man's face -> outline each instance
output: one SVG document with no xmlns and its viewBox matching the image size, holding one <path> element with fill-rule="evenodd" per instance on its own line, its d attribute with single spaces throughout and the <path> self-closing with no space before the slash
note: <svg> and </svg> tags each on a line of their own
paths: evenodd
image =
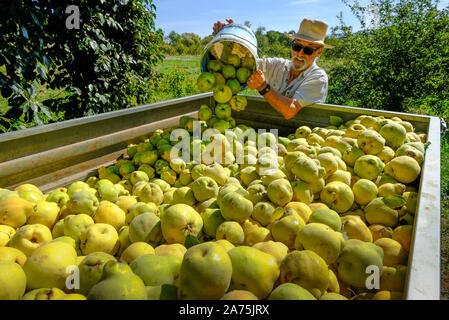
<svg viewBox="0 0 449 320">
<path fill-rule="evenodd" d="M 301 45 L 305 47 L 309 47 L 318 50 L 316 50 L 310 55 L 306 55 L 303 48 L 299 52 L 292 49 L 292 57 L 293 69 L 298 72 L 302 72 L 308 69 L 312 65 L 316 58 L 320 56 L 323 50 L 323 47 L 319 45 L 306 41 L 297 39 L 293 42 Z"/>
</svg>

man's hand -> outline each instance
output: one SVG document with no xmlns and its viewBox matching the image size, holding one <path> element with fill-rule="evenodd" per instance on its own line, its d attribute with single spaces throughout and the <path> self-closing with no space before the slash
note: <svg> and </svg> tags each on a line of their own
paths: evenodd
<svg viewBox="0 0 449 320">
<path fill-rule="evenodd" d="M 248 87 L 251 89 L 255 89 L 259 91 L 263 90 L 267 84 L 263 73 L 261 70 L 257 70 L 248 78 L 247 83 Z"/>
<path fill-rule="evenodd" d="M 226 23 L 222 21 L 219 21 L 215 23 L 213 27 L 213 31 L 212 35 L 215 36 L 226 24 Z M 233 24 L 234 22 L 234 20 L 232 19 L 226 19 L 227 23 L 229 24 Z"/>
</svg>

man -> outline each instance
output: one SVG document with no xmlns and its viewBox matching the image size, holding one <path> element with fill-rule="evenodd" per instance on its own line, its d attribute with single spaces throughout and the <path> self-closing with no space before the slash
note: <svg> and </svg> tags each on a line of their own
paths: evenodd
<svg viewBox="0 0 449 320">
<path fill-rule="evenodd" d="M 250 77 L 247 82 L 249 88 L 258 90 L 270 104 L 273 108 L 282 114 L 286 119 L 290 119 L 296 115 L 302 108 L 315 103 L 324 103 L 327 97 L 328 85 L 328 78 L 326 72 L 316 64 L 316 60 L 321 54 L 325 48 L 333 49 L 333 46 L 324 43 L 325 36 L 328 28 L 328 24 L 322 21 L 316 20 L 304 19 L 301 23 L 298 33 L 292 35 L 285 33 L 285 35 L 293 39 L 291 60 L 279 58 L 269 58 L 265 60 L 266 68 L 265 73 L 260 70 L 263 64 L 263 59 L 257 59 L 257 63 L 258 69 Z M 218 20 L 213 27 L 213 35 L 219 32 L 227 23 Z M 225 19 L 230 24 L 235 22 L 231 19 Z"/>
</svg>

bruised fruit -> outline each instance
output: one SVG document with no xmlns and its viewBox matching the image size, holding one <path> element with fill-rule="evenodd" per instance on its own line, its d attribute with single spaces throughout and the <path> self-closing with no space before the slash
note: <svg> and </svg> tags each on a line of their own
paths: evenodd
<svg viewBox="0 0 449 320">
<path fill-rule="evenodd" d="M 232 265 L 232 275 L 230 287 L 230 290 L 247 290 L 251 292 L 260 299 L 264 299 L 269 296 L 280 273 L 279 267 L 274 256 L 251 247 L 243 246 L 239 246 L 228 251 L 228 254 L 231 259 Z"/>
<path fill-rule="evenodd" d="M 146 286 L 154 286 L 166 284 L 172 285 L 176 283 L 179 277 L 179 273 L 182 259 L 171 255 L 166 255 L 144 254 L 132 261 L 130 264 L 132 271 L 142 279 Z"/>
<path fill-rule="evenodd" d="M 369 242 L 373 242 L 372 233 L 368 227 L 359 216 L 351 215 L 347 215 L 341 218 L 342 222 L 342 233 L 346 235 L 348 239 L 358 239 L 362 241 Z"/>
<path fill-rule="evenodd" d="M 382 248 L 384 253 L 383 262 L 383 266 L 393 266 L 399 264 L 404 264 L 407 262 L 408 254 L 404 249 L 400 243 L 390 238 L 380 238 L 373 243 Z"/>
<path fill-rule="evenodd" d="M 107 261 L 104 267 L 103 274 L 103 279 L 92 287 L 87 296 L 87 300 L 146 300 L 147 296 L 147 293 L 144 282 L 135 274 L 127 264 L 114 261 Z"/>
<path fill-rule="evenodd" d="M 267 189 L 267 193 L 269 198 L 271 202 L 277 205 L 282 207 L 292 200 L 293 196 L 293 191 L 289 181 L 283 178 L 275 180 L 268 185 Z"/>
<path fill-rule="evenodd" d="M 306 225 L 302 218 L 296 215 L 289 215 L 291 216 L 286 216 L 272 223 L 270 229 L 274 240 L 284 243 L 288 248 L 295 248 L 295 241 L 298 231 Z"/>
<path fill-rule="evenodd" d="M 252 292 L 245 290 L 232 290 L 228 292 L 227 292 L 224 296 L 219 299 L 221 300 L 258 300 L 257 296 L 255 296 Z"/>
<path fill-rule="evenodd" d="M 240 224 L 234 221 L 226 221 L 222 223 L 216 228 L 216 232 L 215 239 L 219 240 L 223 239 L 227 240 L 236 246 L 242 245 L 245 237 L 244 232 Z"/>
<path fill-rule="evenodd" d="M 384 168 L 384 163 L 377 156 L 371 155 L 366 155 L 357 159 L 354 166 L 354 172 L 361 178 L 369 180 L 373 180 L 377 178 Z"/>
<path fill-rule="evenodd" d="M 229 220 L 238 222 L 242 222 L 251 216 L 253 209 L 253 205 L 251 201 L 247 199 L 239 193 L 235 192 L 230 192 L 223 196 L 223 197 L 219 203 L 222 215 L 225 220 Z"/>
<path fill-rule="evenodd" d="M 395 227 L 398 223 L 399 216 L 398 211 L 392 208 L 385 203 L 384 198 L 378 198 L 374 199 L 366 205 L 365 210 L 364 208 L 365 214 L 365 218 L 369 224 L 381 224 L 388 227 Z"/>
<path fill-rule="evenodd" d="M 124 250 L 120 257 L 120 260 L 129 264 L 137 258 L 143 255 L 148 254 L 153 254 L 155 253 L 154 249 L 150 244 L 143 242 L 137 242 L 133 243 Z"/>
<path fill-rule="evenodd" d="M 338 181 L 329 183 L 325 186 L 320 195 L 320 199 L 330 208 L 340 213 L 346 212 L 350 209 L 354 202 L 354 195 L 352 189 L 348 185 Z"/>
<path fill-rule="evenodd" d="M 382 248 L 370 242 L 366 242 L 356 239 L 350 239 L 345 242 L 345 245 L 337 261 L 338 263 L 338 277 L 345 283 L 354 287 L 365 288 L 367 279 L 371 273 L 367 272 L 368 268 L 377 267 L 380 275 L 383 265 L 383 252 Z"/>
<path fill-rule="evenodd" d="M 294 283 L 283 283 L 274 289 L 269 296 L 268 300 L 317 300 L 309 291 L 298 285 Z"/>
<path fill-rule="evenodd" d="M 180 268 L 179 281 L 178 298 L 185 300 L 195 300 L 218 299 L 226 293 L 230 285 L 233 272 L 233 266 L 230 257 L 224 248 L 213 242 L 206 242 L 189 248 L 185 254 Z"/>
<path fill-rule="evenodd" d="M 369 227 L 371 234 L 372 234 L 373 242 L 380 238 L 391 238 L 393 233 L 393 229 L 391 227 L 387 227 L 383 225 L 379 224 L 371 224 Z"/>
<path fill-rule="evenodd" d="M 23 269 L 26 275 L 27 283 L 27 288 L 30 290 L 40 288 L 55 288 L 64 289 L 66 286 L 66 279 L 67 275 L 66 271 L 67 267 L 76 265 L 76 259 L 77 255 L 75 249 L 65 242 L 52 242 L 43 245 L 34 250 L 25 263 Z"/>
<path fill-rule="evenodd" d="M 365 205 L 367 204 L 375 198 L 376 198 L 378 193 L 378 189 L 376 185 L 372 181 L 365 179 L 359 179 L 352 187 L 352 188 L 354 195 L 354 201 L 361 205 Z"/>
<path fill-rule="evenodd" d="M 341 231 L 341 227 L 342 223 L 340 217 L 337 212 L 333 210 L 326 207 L 320 207 L 322 208 L 315 209 L 310 216 L 308 223 L 321 223 L 327 225 L 336 231 Z"/>
<path fill-rule="evenodd" d="M 421 168 L 418 163 L 414 158 L 407 156 L 400 156 L 395 158 L 386 164 L 385 169 L 385 173 L 391 176 L 398 181 L 402 183 L 407 184 L 414 182 L 417 179 L 421 172 Z"/>
<path fill-rule="evenodd" d="M 301 250 L 303 251 L 294 250 L 287 255 L 282 262 L 280 268 L 280 283 L 293 283 L 302 287 L 309 291 L 315 298 L 319 298 L 325 291 L 328 287 L 329 281 L 328 267 L 324 259 L 314 252 L 309 250 Z"/>
<path fill-rule="evenodd" d="M 161 218 L 161 227 L 163 236 L 168 244 L 177 243 L 184 244 L 187 235 L 197 236 L 201 232 L 203 225 L 203 220 L 197 211 L 190 206 L 185 204 L 175 204 L 166 209 L 164 214 Z"/>
<path fill-rule="evenodd" d="M 385 138 L 380 134 L 374 130 L 370 129 L 368 129 L 361 133 L 357 136 L 357 144 L 360 149 L 366 154 L 370 154 L 373 155 L 377 154 L 382 151 L 383 148 L 386 142 Z"/>
<path fill-rule="evenodd" d="M 333 229 L 326 225 L 318 223 L 309 223 L 299 230 L 296 237 L 295 244 L 295 248 L 298 250 L 310 250 L 316 253 L 325 260 L 328 265 L 334 263 L 337 259 L 343 246 L 343 239 Z"/>
<path fill-rule="evenodd" d="M 253 247 L 266 253 L 273 255 L 276 259 L 276 260 L 279 266 L 285 257 L 287 255 L 288 251 L 289 250 L 287 246 L 281 242 L 278 242 L 270 240 L 268 241 L 259 242 L 253 245 Z"/>
<path fill-rule="evenodd" d="M 17 300 L 21 299 L 24 294 L 26 290 L 27 282 L 27 278 L 25 273 L 19 264 L 13 262 L 7 261 L 0 261 L 0 300 Z"/>
<path fill-rule="evenodd" d="M 5 225 L 9 225 L 15 229 L 24 225 L 26 222 L 29 216 L 31 216 L 33 212 L 33 204 L 28 201 L 21 198 L 16 198 L 7 198 L 0 202 L 0 223 Z"/>
</svg>

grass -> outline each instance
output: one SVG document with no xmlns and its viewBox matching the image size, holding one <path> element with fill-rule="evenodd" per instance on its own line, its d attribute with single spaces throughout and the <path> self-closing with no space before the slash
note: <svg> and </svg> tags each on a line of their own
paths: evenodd
<svg viewBox="0 0 449 320">
<path fill-rule="evenodd" d="M 200 75 L 200 56 L 167 56 L 161 65 L 156 66 L 156 71 L 163 73 L 170 72 L 177 69 L 187 72 L 189 74 L 195 74 Z"/>
<path fill-rule="evenodd" d="M 36 100 L 40 102 L 50 99 L 52 99 L 66 96 L 67 92 L 63 89 L 50 89 L 45 86 L 47 85 L 44 85 L 39 88 L 36 93 Z M 5 113 L 11 108 L 8 104 L 8 98 L 2 97 L 0 93 L 0 115 Z M 0 66 L 0 72 L 5 74 L 6 70 L 5 66 Z"/>
<path fill-rule="evenodd" d="M 200 56 L 166 56 L 163 62 L 154 69 L 161 74 L 161 76 L 157 83 L 155 90 L 154 95 L 149 103 L 167 100 L 184 96 L 200 93 L 196 86 L 196 79 L 201 74 L 200 65 Z M 247 88 L 241 92 L 241 94 L 252 95 L 260 95 L 256 90 L 252 90 Z"/>
</svg>

